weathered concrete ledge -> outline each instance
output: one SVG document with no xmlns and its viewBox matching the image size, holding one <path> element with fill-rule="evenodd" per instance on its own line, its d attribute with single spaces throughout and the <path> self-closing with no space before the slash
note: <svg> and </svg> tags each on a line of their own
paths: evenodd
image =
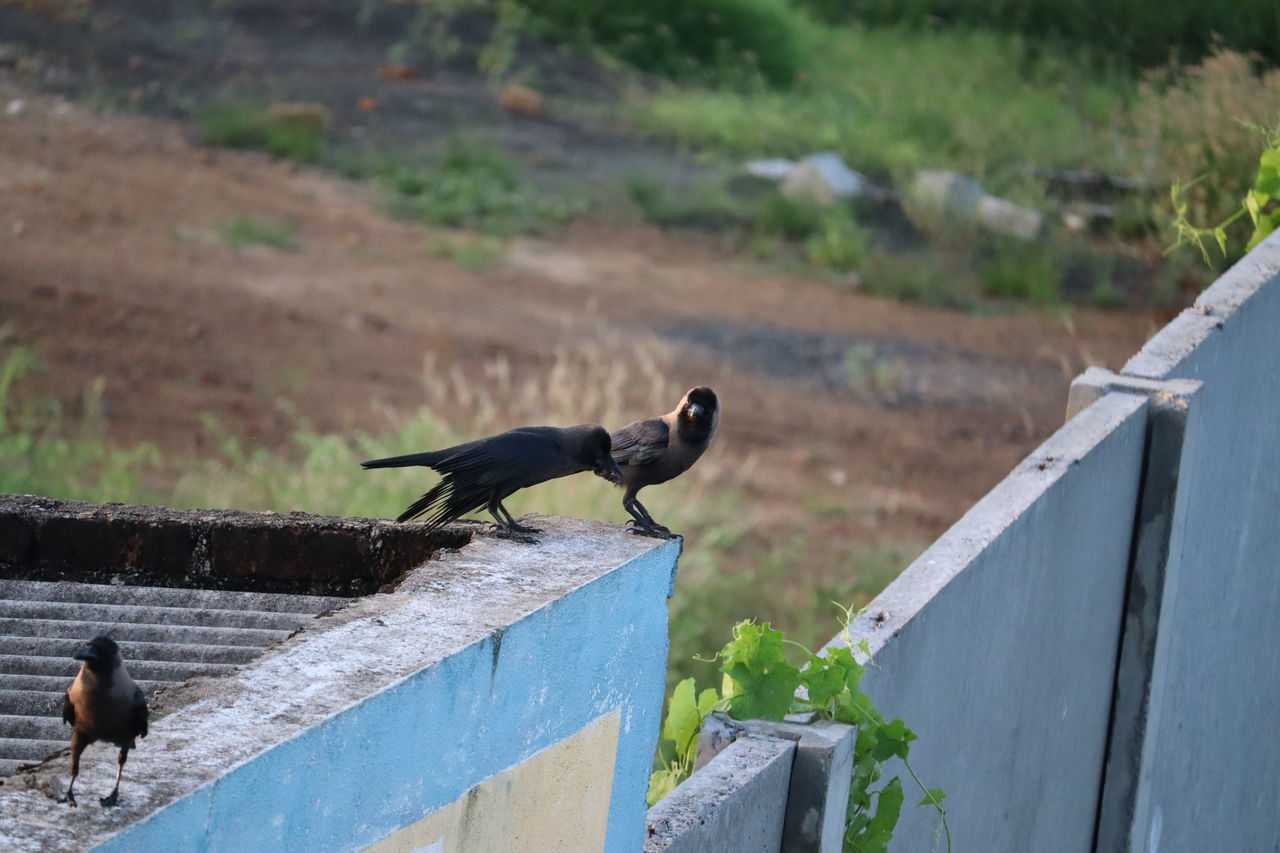
<svg viewBox="0 0 1280 853">
<path fill-rule="evenodd" d="M 1193 307 L 1184 310 L 1147 342 L 1122 370 L 1124 374 L 1157 379 L 1174 378 L 1201 378 L 1202 365 L 1193 365 L 1190 370 L 1178 370 L 1195 353 L 1201 362 L 1214 357 L 1202 348 L 1223 332 L 1230 329 L 1232 338 L 1241 341 L 1274 341 L 1275 333 L 1269 318 L 1276 315 L 1276 304 L 1280 302 L 1280 288 L 1272 285 L 1280 276 L 1280 232 L 1275 232 L 1226 272 L 1198 297 Z M 1241 311 L 1248 304 L 1251 310 Z"/>
<path fill-rule="evenodd" d="M 782 842 L 788 790 L 796 744 L 793 740 L 757 735 L 747 735 L 737 739 L 650 809 L 648 815 L 648 835 L 644 844 L 644 853 L 777 853 Z"/>
<path fill-rule="evenodd" d="M 605 851 L 633 851 L 644 833 L 644 794 L 659 723 L 665 675 L 666 610 L 679 544 L 629 536 L 612 524 L 536 517 L 542 540 L 537 547 L 479 535 L 462 550 L 439 552 L 388 594 L 365 597 L 316 622 L 231 676 L 179 690 L 184 704 L 157 722 L 130 756 L 118 809 L 70 808 L 55 801 L 68 774 L 66 757 L 8 780 L 0 795 L 0 848 L 13 851 L 148 850 L 359 849 L 400 833 L 418 831 L 426 845 L 440 839 L 448 851 L 569 849 L 580 840 L 562 834 L 596 832 Z M 482 810 L 448 812 L 451 802 L 493 802 L 494 815 L 512 812 L 496 800 L 514 790 L 536 805 L 514 839 L 498 845 L 476 833 L 488 823 Z M 554 765 L 556 784 L 582 787 L 569 815 L 541 796 L 537 785 L 519 776 L 521 767 Z M 111 789 L 115 750 L 98 744 L 86 752 L 78 788 L 85 795 Z M 486 801 L 485 786 L 501 775 L 506 781 Z M 563 801 L 565 788 L 557 786 L 546 795 Z M 553 763 L 571 753 L 590 760 Z M 434 814 L 456 816 L 433 824 Z"/>
<path fill-rule="evenodd" d="M 463 546 L 471 535 L 460 525 L 430 532 L 420 525 L 370 519 L 228 510 L 184 510 L 113 503 L 97 504 L 25 495 L 0 495 L 0 577 L 25 580 L 71 580 L 102 583 L 122 582 L 145 586 L 171 586 L 319 594 L 367 594 L 394 580 L 441 548 Z"/>
</svg>

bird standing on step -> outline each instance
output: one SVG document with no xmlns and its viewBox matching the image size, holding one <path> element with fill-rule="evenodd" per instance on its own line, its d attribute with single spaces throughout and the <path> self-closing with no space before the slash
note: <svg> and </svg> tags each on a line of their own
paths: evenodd
<svg viewBox="0 0 1280 853">
<path fill-rule="evenodd" d="M 662 416 L 634 422 L 612 433 L 612 457 L 621 467 L 624 490 L 623 506 L 634 520 L 627 525 L 631 532 L 661 538 L 671 538 L 675 535 L 666 527 L 657 523 L 637 499 L 637 494 L 643 487 L 667 482 L 690 468 L 706 450 L 717 428 L 720 415 L 717 397 L 712 389 L 698 386 L 686 393 L 675 410 Z"/>
<path fill-rule="evenodd" d="M 144 695 L 128 673 L 116 643 L 107 636 L 98 636 L 74 653 L 74 658 L 82 662 L 80 671 L 65 694 L 62 716 L 64 722 L 73 726 L 71 741 L 71 779 L 65 800 L 71 806 L 77 806 L 73 791 L 81 755 L 85 748 L 99 740 L 110 742 L 120 749 L 115 786 L 107 796 L 99 799 L 103 807 L 116 806 L 122 772 L 130 749 L 135 747 L 135 738 L 147 736 L 149 713 Z"/>
<path fill-rule="evenodd" d="M 364 469 L 416 466 L 428 467 L 443 475 L 443 479 L 403 512 L 396 521 L 404 522 L 425 514 L 428 527 L 436 528 L 478 509 L 487 508 L 498 528 L 510 538 L 532 542 L 527 535 L 538 530 L 516 523 L 501 502 L 518 490 L 550 480 L 589 470 L 615 484 L 621 481 L 621 472 L 610 454 L 611 444 L 608 432 L 597 424 L 584 424 L 566 428 L 544 426 L 524 427 L 445 449 L 362 462 Z"/>
</svg>

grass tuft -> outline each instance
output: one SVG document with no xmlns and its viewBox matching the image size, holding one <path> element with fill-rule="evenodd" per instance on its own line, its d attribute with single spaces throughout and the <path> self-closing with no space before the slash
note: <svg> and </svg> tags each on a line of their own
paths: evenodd
<svg viewBox="0 0 1280 853">
<path fill-rule="evenodd" d="M 261 245 L 283 250 L 292 251 L 298 248 L 296 236 L 297 224 L 290 221 L 274 221 L 247 215 L 238 215 L 224 223 L 219 230 L 222 240 L 234 248 L 240 248 L 251 245 Z"/>
</svg>

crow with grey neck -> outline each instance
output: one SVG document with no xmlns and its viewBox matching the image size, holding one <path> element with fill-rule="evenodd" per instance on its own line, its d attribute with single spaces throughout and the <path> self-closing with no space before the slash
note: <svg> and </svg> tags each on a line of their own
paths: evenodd
<svg viewBox="0 0 1280 853">
<path fill-rule="evenodd" d="M 446 449 L 362 462 L 364 469 L 415 466 L 428 467 L 443 475 L 443 479 L 403 512 L 396 521 L 403 522 L 425 515 L 429 527 L 436 528 L 481 508 L 487 508 L 499 529 L 511 538 L 530 541 L 524 534 L 537 533 L 536 529 L 517 524 L 501 502 L 517 490 L 588 470 L 616 484 L 621 481 L 621 472 L 610 454 L 611 444 L 609 434 L 600 425 L 584 424 L 566 428 L 542 426 L 521 428 Z"/>
<path fill-rule="evenodd" d="M 71 741 L 71 779 L 65 800 L 71 807 L 77 805 L 73 791 L 81 755 L 85 748 L 99 740 L 110 742 L 120 749 L 115 786 L 109 794 L 98 801 L 103 807 L 116 806 L 122 772 L 130 749 L 135 747 L 135 738 L 147 736 L 148 730 L 148 708 L 142 691 L 128 674 L 116 643 L 107 636 L 98 636 L 74 653 L 74 658 L 82 662 L 80 671 L 65 695 L 62 717 L 64 722 L 73 726 Z"/>
<path fill-rule="evenodd" d="M 657 523 L 636 497 L 642 487 L 667 482 L 690 468 L 706 450 L 717 428 L 720 415 L 717 397 L 710 388 L 697 387 L 686 393 L 675 410 L 659 417 L 633 422 L 612 433 L 612 456 L 622 469 L 623 506 L 634 520 L 627 525 L 632 532 L 659 538 L 672 538 L 674 534 L 666 527 Z"/>
</svg>

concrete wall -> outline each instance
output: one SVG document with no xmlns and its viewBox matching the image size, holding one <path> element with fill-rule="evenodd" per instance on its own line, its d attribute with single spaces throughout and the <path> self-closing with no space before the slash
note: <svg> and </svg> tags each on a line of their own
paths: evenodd
<svg viewBox="0 0 1280 853">
<path fill-rule="evenodd" d="M 1130 831 L 1130 849 L 1147 853 L 1213 850 L 1280 851 L 1280 233 L 1276 233 L 1230 271 L 1126 365 L 1125 373 L 1156 379 L 1187 378 L 1204 382 L 1193 406 L 1185 440 L 1139 776 L 1138 793 Z"/>
<path fill-rule="evenodd" d="M 1142 466 L 1147 401 L 1142 397 L 1109 394 L 1079 414 L 1014 470 L 880 595 L 853 631 L 870 642 L 876 665 L 865 677 L 864 687 L 889 718 L 902 717 L 921 737 L 912 747 L 913 765 L 927 785 L 945 787 L 955 850 L 1072 852 L 1090 850 L 1105 756 L 1116 653 L 1124 603 L 1131 534 Z M 938 821 L 932 809 L 905 808 L 892 849 L 908 851 L 931 850 Z M 904 770 L 902 774 L 911 804 L 918 800 Z"/>
<path fill-rule="evenodd" d="M 158 719 L 130 757 L 118 810 L 82 807 L 73 813 L 50 796 L 67 774 L 65 757 L 0 797 L 0 849 L 12 850 L 187 851 L 418 849 L 449 851 L 639 850 L 645 833 L 645 795 L 662 707 L 667 646 L 666 606 L 680 545 L 627 536 L 616 526 L 541 518 L 542 544 L 537 548 L 484 536 L 413 571 L 394 593 L 366 597 L 315 624 L 233 676 L 186 690 L 185 705 Z M 78 788 L 83 794 L 109 791 L 115 750 L 97 745 L 86 752 Z"/>
<path fill-rule="evenodd" d="M 869 641 L 876 664 L 863 683 L 888 715 L 902 717 L 920 733 L 912 761 L 928 785 L 944 785 L 956 849 L 1004 851 L 1280 851 L 1280 509 L 1280 233 L 1255 250 L 1145 346 L 1120 375 L 1091 370 L 1072 387 L 1071 419 L 880 595 L 853 627 L 853 637 Z M 930 810 L 905 810 L 892 850 L 931 850 L 936 822 Z"/>
</svg>

